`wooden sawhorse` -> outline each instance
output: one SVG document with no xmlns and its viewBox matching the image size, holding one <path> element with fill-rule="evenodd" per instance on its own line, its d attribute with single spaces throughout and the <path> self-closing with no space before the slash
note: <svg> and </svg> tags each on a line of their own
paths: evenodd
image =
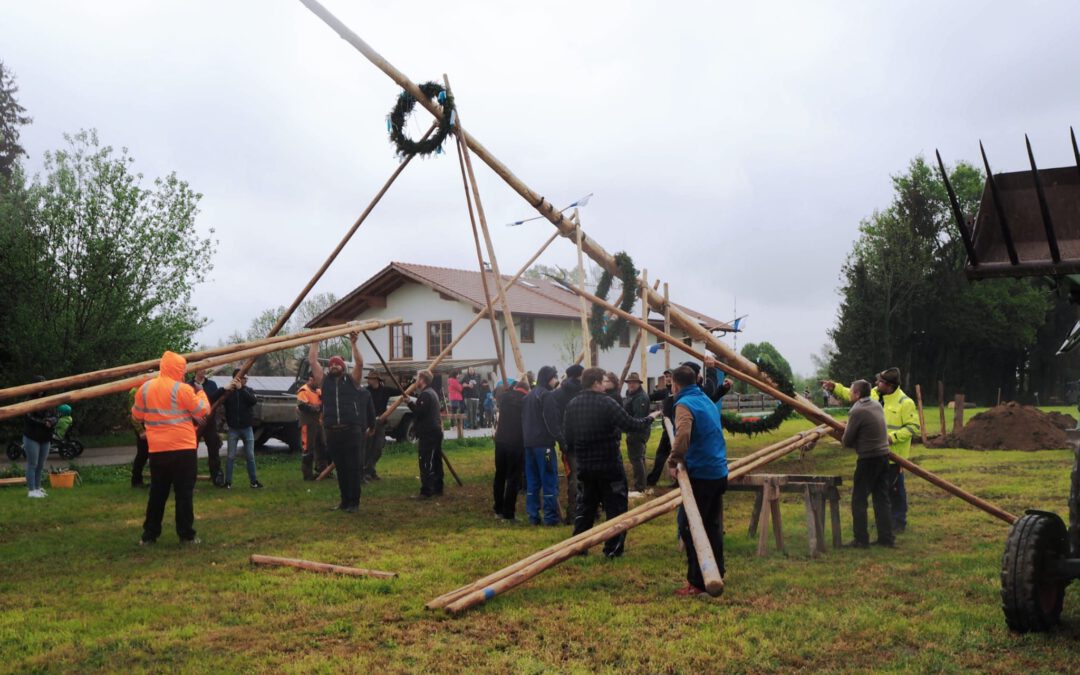
<svg viewBox="0 0 1080 675">
<path fill-rule="evenodd" d="M 748 491 L 757 493 L 749 527 L 750 537 L 758 536 L 758 556 L 767 555 L 768 532 L 771 519 L 777 549 L 786 554 L 783 538 L 779 499 L 781 493 L 800 493 L 804 494 L 809 549 L 811 556 L 815 557 L 825 552 L 825 518 L 826 502 L 829 507 L 833 548 L 840 548 L 842 541 L 839 507 L 839 487 L 842 483 L 842 476 L 788 475 L 782 474 L 748 474 L 728 483 L 728 491 Z"/>
</svg>

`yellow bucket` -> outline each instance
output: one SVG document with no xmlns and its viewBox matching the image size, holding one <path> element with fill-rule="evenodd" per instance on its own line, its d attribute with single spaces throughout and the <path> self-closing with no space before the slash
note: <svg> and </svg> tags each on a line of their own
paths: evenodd
<svg viewBox="0 0 1080 675">
<path fill-rule="evenodd" d="M 59 473 L 49 473 L 50 486 L 55 489 L 66 488 L 73 488 L 75 484 L 75 481 L 78 476 L 78 473 L 73 471 L 66 471 Z"/>
</svg>

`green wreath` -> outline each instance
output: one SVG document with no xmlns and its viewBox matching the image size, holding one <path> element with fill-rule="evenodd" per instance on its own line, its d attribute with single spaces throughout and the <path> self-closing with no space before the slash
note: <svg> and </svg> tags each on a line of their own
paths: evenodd
<svg viewBox="0 0 1080 675">
<path fill-rule="evenodd" d="M 627 325 L 627 319 L 618 317 L 613 320 L 604 319 L 605 309 L 594 303 L 589 322 L 590 333 L 592 341 L 600 350 L 608 350 L 614 346 Z M 626 252 L 619 252 L 614 256 L 623 288 L 622 299 L 619 306 L 625 312 L 630 312 L 636 302 L 637 271 L 632 260 Z M 599 299 L 606 300 L 614 277 L 609 271 L 605 270 L 600 279 L 595 294 Z"/>
<path fill-rule="evenodd" d="M 434 152 L 441 153 L 441 146 L 450 132 L 454 121 L 454 96 L 445 90 L 443 86 L 435 82 L 427 82 L 418 86 L 420 90 L 428 99 L 436 99 L 443 106 L 443 115 L 439 120 L 438 127 L 434 135 L 425 140 L 417 142 L 404 135 L 405 120 L 415 107 L 417 101 L 409 92 L 403 91 L 398 97 L 397 102 L 387 118 L 387 126 L 391 141 L 396 147 L 396 154 L 402 158 L 414 155 L 426 156 Z"/>
<path fill-rule="evenodd" d="M 776 429 L 787 419 L 791 416 L 793 409 L 788 403 L 779 403 L 772 413 L 765 417 L 749 421 L 732 412 L 726 412 L 721 415 L 722 428 L 730 433 L 739 433 L 751 436 L 755 434 L 768 432 Z M 761 372 L 767 375 L 781 392 L 795 398 L 794 386 L 783 373 L 764 360 L 760 360 L 756 364 Z"/>
</svg>

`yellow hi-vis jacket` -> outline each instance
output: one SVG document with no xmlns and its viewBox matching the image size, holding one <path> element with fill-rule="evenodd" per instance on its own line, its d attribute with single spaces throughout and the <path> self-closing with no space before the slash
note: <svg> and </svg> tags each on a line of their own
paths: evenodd
<svg viewBox="0 0 1080 675">
<path fill-rule="evenodd" d="M 914 401 L 898 388 L 892 394 L 882 395 L 875 387 L 871 391 L 871 399 L 880 402 L 883 406 L 891 452 L 905 459 L 909 459 L 910 453 L 911 439 L 920 432 L 917 409 Z M 833 394 L 843 401 L 850 402 L 850 389 L 836 382 Z"/>
</svg>

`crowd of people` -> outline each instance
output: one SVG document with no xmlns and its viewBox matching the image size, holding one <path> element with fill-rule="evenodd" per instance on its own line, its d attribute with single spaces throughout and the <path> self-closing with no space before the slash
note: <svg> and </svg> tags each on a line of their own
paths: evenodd
<svg viewBox="0 0 1080 675">
<path fill-rule="evenodd" d="M 608 520 L 627 512 L 629 500 L 648 494 L 666 471 L 674 481 L 680 470 L 686 471 L 719 569 L 723 575 L 722 498 L 727 486 L 726 445 L 720 418 L 723 397 L 730 387 L 713 358 L 706 358 L 703 365 L 690 361 L 664 373 L 662 382 L 650 393 L 636 372 L 622 382 L 615 373 L 576 364 L 565 369 L 562 380 L 554 366 L 542 366 L 536 375 L 493 385 L 473 372 L 451 373 L 447 381 L 448 407 L 442 404 L 437 377 L 429 370 L 418 371 L 412 394 L 403 401 L 412 411 L 421 484 L 417 500 L 443 495 L 443 414 L 462 415 L 467 429 L 494 426 L 495 466 L 492 506 L 497 519 L 516 521 L 518 496 L 524 491 L 526 518 L 532 525 L 572 525 L 575 535 L 591 529 L 601 509 Z M 131 390 L 129 398 L 137 451 L 132 471 L 132 486 L 143 487 L 143 467 L 150 465 L 149 496 L 140 544 L 153 544 L 161 534 L 163 513 L 170 494 L 175 494 L 176 532 L 182 542 L 199 543 L 194 528 L 193 500 L 199 439 L 207 444 L 211 477 L 220 488 L 231 489 L 238 446 L 243 443 L 249 486 L 255 490 L 264 487 L 257 477 L 252 426 L 256 397 L 239 368 L 226 388 L 218 386 L 201 371 L 185 382 L 186 359 L 168 350 L 161 358 L 158 376 Z M 355 334 L 351 334 L 352 369 L 337 355 L 323 369 L 313 343 L 308 356 L 311 374 L 296 394 L 303 449 L 301 471 L 304 481 L 335 470 L 340 498 L 334 510 L 357 513 L 362 484 L 380 479 L 376 468 L 385 442 L 385 416 L 392 398 L 406 393 L 385 383 L 377 370 L 365 373 Z M 907 499 L 902 468 L 890 455 L 907 458 L 919 425 L 914 402 L 900 389 L 900 371 L 893 367 L 877 374 L 874 387 L 866 380 L 855 380 L 849 387 L 827 380 L 820 382 L 824 392 L 853 404 L 842 442 L 857 455 L 852 501 L 854 547 L 869 547 L 868 500 L 873 502 L 877 537 L 873 544 L 890 547 L 907 526 Z M 36 411 L 26 417 L 23 443 L 27 456 L 27 485 L 30 498 L 46 496 L 40 482 L 51 439 L 71 426 L 70 406 Z M 687 584 L 677 593 L 692 596 L 705 591 L 694 546 L 687 545 Z M 674 436 L 662 431 L 652 470 L 646 474 L 646 449 L 655 420 L 670 420 Z M 221 435 L 207 419 L 219 400 L 228 432 L 226 464 L 221 468 Z M 604 542 L 603 555 L 614 558 L 625 554 L 625 531 Z M 689 524 L 680 512 L 679 537 L 689 542 Z M 626 475 L 622 446 L 624 437 L 631 478 Z M 566 509 L 562 507 L 560 483 L 566 483 Z"/>
</svg>

